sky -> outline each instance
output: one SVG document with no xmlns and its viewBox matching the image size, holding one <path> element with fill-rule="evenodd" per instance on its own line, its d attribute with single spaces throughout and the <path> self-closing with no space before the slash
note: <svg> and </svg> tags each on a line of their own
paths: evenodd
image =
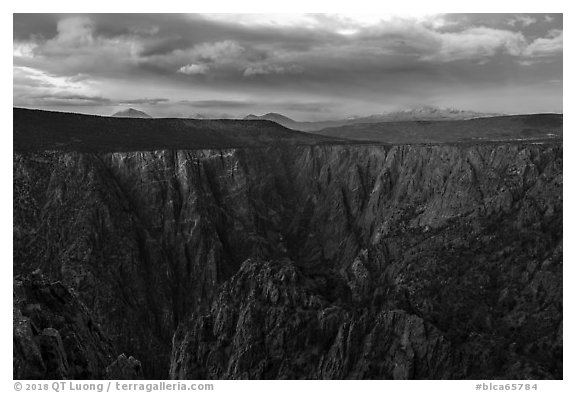
<svg viewBox="0 0 576 393">
<path fill-rule="evenodd" d="M 324 120 L 370 115 L 428 105 L 494 113 L 562 112 L 563 14 L 414 14 L 26 14 L 13 14 L 13 106 L 104 115 L 132 107 L 158 117 L 231 117 L 278 112 L 298 120 Z"/>
</svg>

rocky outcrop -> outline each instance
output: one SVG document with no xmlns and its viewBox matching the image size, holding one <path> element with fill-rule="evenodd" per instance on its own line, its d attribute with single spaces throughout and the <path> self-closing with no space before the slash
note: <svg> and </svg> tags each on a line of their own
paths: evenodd
<svg viewBox="0 0 576 393">
<path fill-rule="evenodd" d="M 438 330 L 418 317 L 399 310 L 373 311 L 355 308 L 350 301 L 350 291 L 343 279 L 329 270 L 306 273 L 289 259 L 272 261 L 247 260 L 236 275 L 224 285 L 208 313 L 192 317 L 191 324 L 182 326 L 175 335 L 170 374 L 173 378 L 194 379 L 282 379 L 353 378 L 358 379 L 377 378 L 400 379 L 425 378 L 429 379 L 465 376 L 460 359 L 461 355 Z"/>
<path fill-rule="evenodd" d="M 438 118 L 434 122 L 431 118 L 427 121 L 401 119 L 404 115 L 400 112 L 397 120 L 379 120 L 375 118 L 345 125 L 331 126 L 318 130 L 314 134 L 357 141 L 378 141 L 382 143 L 401 144 L 428 143 L 461 143 L 520 142 L 532 142 L 561 143 L 563 134 L 563 114 L 552 114 L 516 115 L 487 117 L 479 116 L 465 120 L 442 118 L 443 114 L 437 111 Z M 467 116 L 466 112 L 462 113 L 456 112 L 455 116 Z M 411 117 L 410 112 L 405 112 L 406 116 Z M 427 117 L 424 111 L 423 118 Z M 435 116 L 433 111 L 430 116 Z"/>
<path fill-rule="evenodd" d="M 13 303 L 13 379 L 141 379 L 142 371 L 140 362 L 131 356 L 127 358 L 123 353 L 113 363 L 114 345 L 90 311 L 78 300 L 77 296 L 60 282 L 52 282 L 41 275 L 38 270 L 26 277 L 18 277 L 14 280 Z"/>
<path fill-rule="evenodd" d="M 140 360 L 145 377 L 167 378 L 170 363 L 173 377 L 240 378 L 312 377 L 327 378 L 562 378 L 562 145 L 557 143 L 490 144 L 405 146 L 294 146 L 216 150 L 171 150 L 112 153 L 51 152 L 14 154 L 14 271 L 23 274 L 38 268 L 72 288 L 103 323 L 119 353 L 130 353 Z M 272 299 L 234 288 L 263 291 L 269 286 L 283 304 L 269 323 L 297 318 L 299 322 L 274 330 L 262 314 Z M 275 275 L 291 272 L 298 278 L 289 284 L 277 284 Z M 305 349 L 297 346 L 322 333 L 328 338 Z M 262 342 L 248 326 L 268 331 L 270 343 Z M 298 369 L 301 358 L 313 366 Z M 268 359 L 266 364 L 254 364 L 256 357 Z M 334 308 L 334 313 L 326 320 L 323 313 Z"/>
<path fill-rule="evenodd" d="M 19 278 L 14 281 L 13 320 L 13 365 L 14 379 L 95 379 L 102 378 L 104 369 L 112 360 L 113 346 L 90 313 L 67 288 L 59 282 L 50 282 L 37 273 L 27 278 Z"/>
<path fill-rule="evenodd" d="M 137 360 L 131 356 L 127 358 L 125 354 L 121 354 L 113 363 L 106 368 L 106 379 L 117 380 L 129 380 L 142 379 L 143 375 L 141 362 Z"/>
</svg>

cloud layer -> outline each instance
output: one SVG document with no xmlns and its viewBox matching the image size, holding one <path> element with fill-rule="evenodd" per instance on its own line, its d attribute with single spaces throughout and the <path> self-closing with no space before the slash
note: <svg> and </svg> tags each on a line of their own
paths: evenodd
<svg viewBox="0 0 576 393">
<path fill-rule="evenodd" d="M 562 80 L 563 25 L 562 15 L 554 14 L 460 14 L 403 16 L 391 15 L 226 15 L 135 14 L 131 15 L 14 14 L 14 105 L 66 110 L 81 110 L 92 113 L 107 114 L 122 105 L 137 106 L 159 116 L 188 116 L 191 109 L 200 108 L 209 115 L 229 111 L 240 116 L 250 112 L 280 111 L 301 119 L 322 119 L 374 113 L 410 106 L 431 104 L 511 113 L 562 110 L 562 85 L 554 81 Z M 228 107 L 223 103 L 242 104 Z"/>
</svg>

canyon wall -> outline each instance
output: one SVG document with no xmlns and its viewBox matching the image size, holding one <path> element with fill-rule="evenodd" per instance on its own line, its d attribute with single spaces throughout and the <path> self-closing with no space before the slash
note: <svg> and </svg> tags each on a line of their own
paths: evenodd
<svg viewBox="0 0 576 393">
<path fill-rule="evenodd" d="M 14 154 L 14 274 L 26 275 L 35 270 L 70 287 L 93 313 L 118 351 L 139 358 L 146 378 L 204 378 L 562 378 L 562 143 L 494 143 L 489 144 L 374 146 L 335 145 L 270 147 L 216 150 L 168 150 L 119 153 L 29 152 Z"/>
</svg>

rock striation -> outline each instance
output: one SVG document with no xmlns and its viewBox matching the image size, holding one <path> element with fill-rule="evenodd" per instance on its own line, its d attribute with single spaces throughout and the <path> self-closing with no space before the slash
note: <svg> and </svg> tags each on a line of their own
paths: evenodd
<svg viewBox="0 0 576 393">
<path fill-rule="evenodd" d="M 350 291 L 344 280 L 332 271 L 306 274 L 289 259 L 271 261 L 249 260 L 243 263 L 238 273 L 224 285 L 208 313 L 193 316 L 188 324 L 182 325 L 175 336 L 170 372 L 172 377 L 188 379 L 301 379 L 384 378 L 388 379 L 439 378 L 464 377 L 460 354 L 438 329 L 421 318 L 401 310 L 372 310 L 357 308 L 352 304 Z"/>
<path fill-rule="evenodd" d="M 50 282 L 37 273 L 27 278 L 14 280 L 13 317 L 14 379 L 94 379 L 103 377 L 102 371 L 111 361 L 113 347 L 89 312 L 68 289 L 59 282 Z"/>
<path fill-rule="evenodd" d="M 127 358 L 125 354 L 121 354 L 115 361 L 106 368 L 106 379 L 116 380 L 120 379 L 121 380 L 127 379 L 131 380 L 142 379 L 143 373 L 141 362 L 137 360 L 131 356 Z"/>
<path fill-rule="evenodd" d="M 119 353 L 128 353 L 140 360 L 144 377 L 151 378 L 495 378 L 518 379 L 562 377 L 562 143 L 552 142 L 481 143 L 428 145 L 298 145 L 227 149 L 102 152 L 27 151 L 14 153 L 14 272 L 25 275 L 41 267 L 43 273 L 71 288 L 99 320 Z M 114 358 L 107 358 L 99 372 L 103 374 Z"/>
<path fill-rule="evenodd" d="M 13 302 L 13 379 L 139 379 L 142 375 L 140 362 L 132 357 L 128 358 L 123 354 L 113 363 L 114 345 L 90 310 L 81 302 L 75 294 L 60 282 L 51 282 L 38 271 L 34 272 L 26 277 L 17 276 L 14 281 Z"/>
</svg>

